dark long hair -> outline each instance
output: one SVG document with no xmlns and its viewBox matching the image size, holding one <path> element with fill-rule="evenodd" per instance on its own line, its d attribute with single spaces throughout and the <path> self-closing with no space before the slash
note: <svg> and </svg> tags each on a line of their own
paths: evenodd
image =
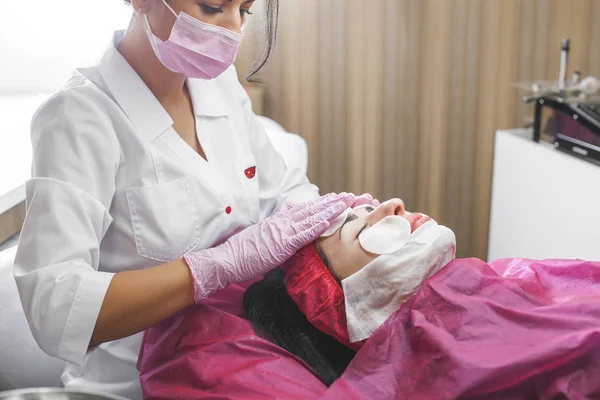
<svg viewBox="0 0 600 400">
<path fill-rule="evenodd" d="M 278 29 L 279 13 L 279 0 L 265 0 L 265 7 L 266 18 L 265 23 L 266 27 L 265 36 L 265 45 L 263 53 L 260 59 L 253 63 L 249 74 L 245 79 L 249 82 L 259 82 L 260 80 L 253 78 L 266 64 L 275 48 Z"/>
<path fill-rule="evenodd" d="M 259 281 L 248 288 L 244 296 L 244 305 L 246 316 L 257 332 L 269 340 L 305 361 L 327 386 L 331 385 L 343 372 L 356 353 L 330 336 L 323 333 L 314 327 L 307 319 L 289 295 L 283 281 L 286 274 L 278 268 L 265 276 L 263 280 Z"/>
<path fill-rule="evenodd" d="M 260 59 L 254 62 L 249 73 L 245 79 L 249 82 L 261 82 L 254 77 L 266 64 L 275 48 L 278 28 L 279 10 L 279 0 L 265 0 L 265 11 L 266 15 L 265 26 L 265 45 L 263 53 Z M 131 5 L 131 0 L 123 0 L 126 4 Z"/>
</svg>

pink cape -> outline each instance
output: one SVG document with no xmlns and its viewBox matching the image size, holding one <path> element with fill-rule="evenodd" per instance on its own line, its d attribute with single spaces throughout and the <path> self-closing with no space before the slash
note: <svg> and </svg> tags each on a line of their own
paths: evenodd
<svg viewBox="0 0 600 400">
<path fill-rule="evenodd" d="M 487 264 L 477 259 L 460 259 L 452 262 L 425 282 L 417 294 L 401 306 L 362 347 L 341 378 L 327 389 L 301 360 L 256 335 L 247 321 L 240 317 L 244 286 L 229 287 L 201 305 L 190 308 L 146 332 L 138 363 L 145 398 L 212 399 L 442 399 L 509 399 L 600 398 L 600 264 L 577 261 L 536 261 L 519 259 L 501 260 Z"/>
</svg>

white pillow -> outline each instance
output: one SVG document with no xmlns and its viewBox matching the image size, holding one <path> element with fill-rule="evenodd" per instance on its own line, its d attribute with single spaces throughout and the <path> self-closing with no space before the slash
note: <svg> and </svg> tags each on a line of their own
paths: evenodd
<svg viewBox="0 0 600 400">
<path fill-rule="evenodd" d="M 265 128 L 268 136 L 276 150 L 281 154 L 288 168 L 299 168 L 305 173 L 307 172 L 308 162 L 308 151 L 306 142 L 303 138 L 296 134 L 286 132 L 282 126 L 276 122 L 268 118 L 256 115 L 258 119 Z"/>
</svg>

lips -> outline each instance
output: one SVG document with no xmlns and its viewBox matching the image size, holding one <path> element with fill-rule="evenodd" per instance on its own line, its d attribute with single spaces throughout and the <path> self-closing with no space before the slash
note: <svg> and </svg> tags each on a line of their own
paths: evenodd
<svg viewBox="0 0 600 400">
<path fill-rule="evenodd" d="M 411 226 L 411 233 L 416 231 L 416 230 L 427 222 L 431 220 L 431 218 L 426 215 L 418 213 L 411 213 L 411 214 L 407 216 L 407 220 L 408 220 Z"/>
</svg>

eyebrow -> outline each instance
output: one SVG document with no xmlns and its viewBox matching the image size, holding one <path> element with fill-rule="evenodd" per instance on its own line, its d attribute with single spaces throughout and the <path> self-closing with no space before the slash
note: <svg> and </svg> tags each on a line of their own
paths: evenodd
<svg viewBox="0 0 600 400">
<path fill-rule="evenodd" d="M 341 232 L 344 226 L 348 223 L 357 219 L 358 219 L 358 216 L 355 214 L 350 213 L 340 228 L 338 232 L 339 239 L 341 242 Z M 375 209 L 374 207 L 370 206 L 366 206 L 365 209 L 370 213 L 374 211 Z"/>
<path fill-rule="evenodd" d="M 346 224 L 358 218 L 359 217 L 355 214 L 350 213 L 338 231 L 339 239 L 341 242 L 341 234 L 342 230 Z"/>
</svg>

